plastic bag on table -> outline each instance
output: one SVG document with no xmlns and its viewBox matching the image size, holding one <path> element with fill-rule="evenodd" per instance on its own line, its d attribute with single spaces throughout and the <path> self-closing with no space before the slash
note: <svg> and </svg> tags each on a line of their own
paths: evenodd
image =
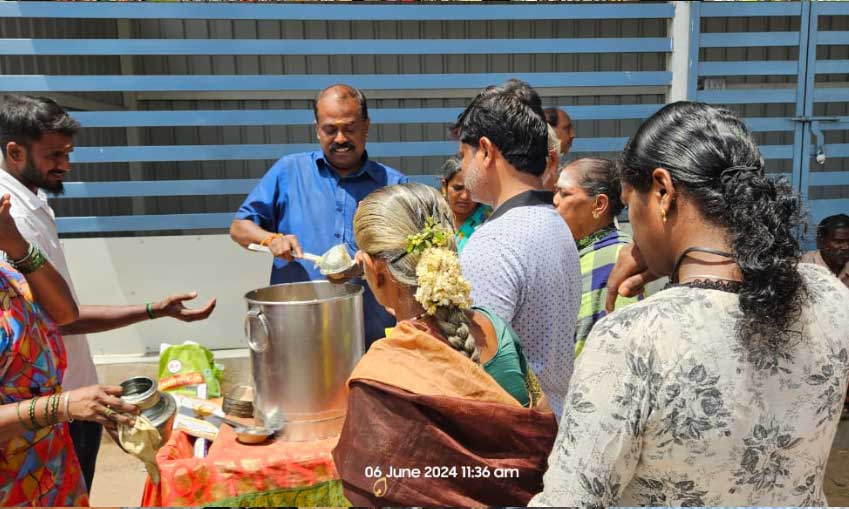
<svg viewBox="0 0 849 509">
<path fill-rule="evenodd" d="M 159 370 L 159 390 L 173 392 L 198 398 L 198 386 L 206 384 L 207 398 L 216 398 L 221 396 L 220 384 L 222 367 L 215 363 L 213 354 L 210 350 L 195 342 L 187 341 L 180 345 L 172 345 L 164 343 L 160 347 Z"/>
</svg>

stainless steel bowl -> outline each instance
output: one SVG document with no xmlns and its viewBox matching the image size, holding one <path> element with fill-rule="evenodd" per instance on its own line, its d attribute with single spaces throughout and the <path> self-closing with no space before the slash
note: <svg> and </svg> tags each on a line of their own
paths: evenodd
<svg viewBox="0 0 849 509">
<path fill-rule="evenodd" d="M 260 426 L 237 426 L 233 428 L 237 437 L 237 441 L 244 444 L 257 444 L 262 443 L 269 439 L 275 432 L 268 428 Z"/>
</svg>

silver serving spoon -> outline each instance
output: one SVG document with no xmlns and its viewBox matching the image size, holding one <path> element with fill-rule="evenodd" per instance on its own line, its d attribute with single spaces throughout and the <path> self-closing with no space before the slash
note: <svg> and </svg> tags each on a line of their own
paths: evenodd
<svg viewBox="0 0 849 509">
<path fill-rule="evenodd" d="M 356 261 L 351 258 L 344 244 L 339 244 L 334 246 L 320 256 L 304 252 L 300 258 L 313 262 L 323 276 L 333 283 L 343 283 L 351 279 L 362 275 L 362 269 Z M 271 253 L 270 248 L 253 243 L 248 246 L 248 249 L 257 252 L 262 252 Z"/>
</svg>

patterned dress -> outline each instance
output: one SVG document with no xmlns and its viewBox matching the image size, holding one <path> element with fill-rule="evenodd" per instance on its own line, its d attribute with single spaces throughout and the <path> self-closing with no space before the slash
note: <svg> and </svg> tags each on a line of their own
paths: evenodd
<svg viewBox="0 0 849 509">
<path fill-rule="evenodd" d="M 66 363 L 65 351 L 58 329 L 46 313 L 33 299 L 29 286 L 22 275 L 3 262 L 0 266 L 0 373 L 0 404 L 11 404 L 37 396 L 45 396 L 61 391 L 61 382 Z M 66 423 L 23 433 L 0 446 L 0 506 L 88 506 L 88 497 Z M 29 404 L 25 402 L 20 413 L 26 417 Z"/>
<path fill-rule="evenodd" d="M 825 270 L 808 264 L 798 265 L 806 287 L 800 317 L 786 340 L 747 338 L 741 341 L 735 332 L 741 313 L 737 294 L 722 291 L 682 287 L 670 288 L 608 316 L 596 325 L 575 368 L 557 438 L 544 479 L 544 491 L 533 499 L 530 505 L 563 506 L 823 506 L 826 501 L 823 491 L 824 472 L 838 424 L 849 372 L 849 290 Z"/>
</svg>

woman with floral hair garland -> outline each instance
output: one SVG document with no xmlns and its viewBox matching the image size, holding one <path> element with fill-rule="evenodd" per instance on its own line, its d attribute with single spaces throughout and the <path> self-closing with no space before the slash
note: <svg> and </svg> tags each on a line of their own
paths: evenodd
<svg viewBox="0 0 849 509">
<path fill-rule="evenodd" d="M 354 217 L 355 235 L 366 279 L 378 301 L 399 321 L 389 337 L 374 343 L 354 370 L 349 382 L 348 412 L 340 440 L 333 454 L 347 497 L 354 505 L 449 506 L 524 505 L 541 485 L 542 474 L 557 431 L 555 418 L 529 372 L 515 333 L 506 322 L 484 309 L 471 307 L 469 284 L 462 277 L 457 256 L 450 208 L 434 188 L 413 183 L 386 187 L 371 194 L 362 201 Z M 494 476 L 510 471 L 509 480 Z"/>
</svg>

